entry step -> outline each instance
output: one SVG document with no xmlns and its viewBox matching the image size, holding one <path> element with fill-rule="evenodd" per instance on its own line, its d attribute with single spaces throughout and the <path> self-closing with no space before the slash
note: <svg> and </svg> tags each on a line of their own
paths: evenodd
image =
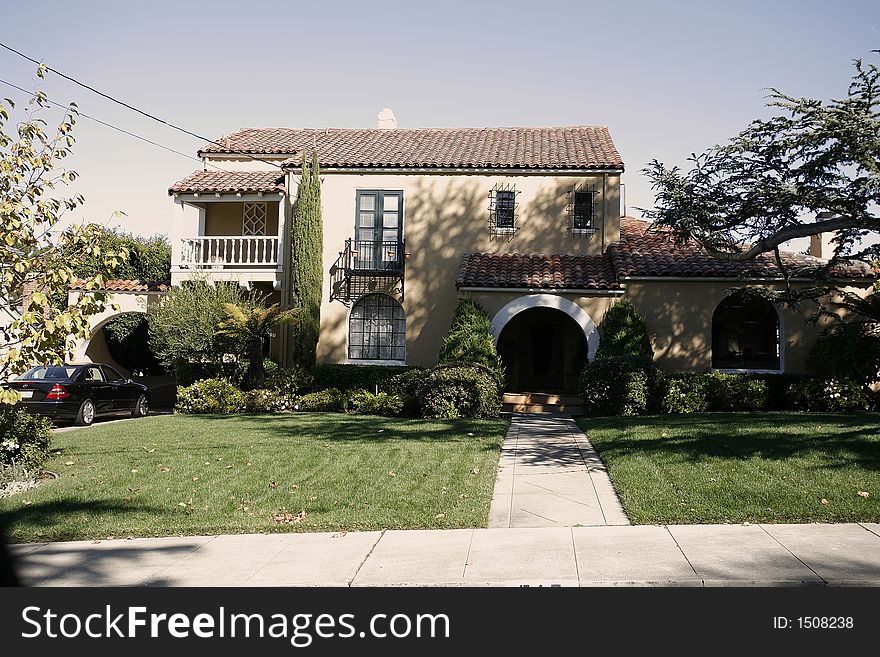
<svg viewBox="0 0 880 657">
<path fill-rule="evenodd" d="M 509 412 L 555 412 L 576 415 L 583 413 L 580 397 L 575 395 L 562 393 L 531 393 L 517 392 L 515 393 L 505 393 L 502 398 L 502 410 Z"/>
</svg>

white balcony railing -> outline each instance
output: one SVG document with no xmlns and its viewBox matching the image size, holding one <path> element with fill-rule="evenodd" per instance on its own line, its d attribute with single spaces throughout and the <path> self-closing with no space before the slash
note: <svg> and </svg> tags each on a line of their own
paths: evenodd
<svg viewBox="0 0 880 657">
<path fill-rule="evenodd" d="M 181 238 L 181 253 L 180 266 L 186 268 L 206 268 L 221 269 L 229 267 L 240 268 L 277 267 L 279 238 L 275 236 L 197 236 Z"/>
</svg>

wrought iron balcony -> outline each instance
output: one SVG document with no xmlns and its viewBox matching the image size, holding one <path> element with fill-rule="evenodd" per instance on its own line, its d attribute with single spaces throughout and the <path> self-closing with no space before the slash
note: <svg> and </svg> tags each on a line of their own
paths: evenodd
<svg viewBox="0 0 880 657">
<path fill-rule="evenodd" d="M 348 239 L 330 271 L 332 278 L 330 300 L 340 300 L 347 303 L 364 294 L 375 292 L 382 292 L 398 296 L 402 301 L 404 292 L 405 263 L 408 256 L 405 252 L 405 243 L 401 241 L 369 241 Z"/>
</svg>

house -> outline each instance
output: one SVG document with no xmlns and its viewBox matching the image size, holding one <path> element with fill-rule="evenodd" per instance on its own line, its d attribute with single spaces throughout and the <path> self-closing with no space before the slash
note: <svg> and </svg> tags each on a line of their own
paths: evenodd
<svg viewBox="0 0 880 657">
<path fill-rule="evenodd" d="M 174 201 L 172 285 L 194 277 L 231 281 L 265 292 L 273 302 L 287 295 L 290 228 L 301 160 L 318 151 L 322 182 L 324 296 L 318 362 L 433 365 L 459 297 L 470 297 L 488 309 L 497 346 L 506 364 L 511 390 L 571 390 L 584 362 L 596 353 L 605 311 L 619 299 L 629 299 L 643 314 L 653 335 L 657 363 L 668 370 L 722 370 L 800 373 L 819 327 L 805 324 L 805 315 L 726 291 L 745 285 L 780 286 L 780 273 L 772 257 L 745 263 L 719 262 L 693 246 L 675 248 L 663 232 L 636 218 L 621 216 L 620 189 L 625 166 L 606 126 L 421 129 L 398 128 L 391 112 L 383 109 L 377 129 L 246 128 L 205 146 L 199 153 L 206 166 L 169 187 Z M 836 272 L 855 290 L 869 290 L 875 276 L 868 267 L 850 266 Z M 810 256 L 787 253 L 782 256 L 795 268 L 812 263 Z M 285 361 L 284 340 L 275 340 L 270 352 Z M 813 245 L 813 258 L 825 255 L 818 240 Z"/>
</svg>

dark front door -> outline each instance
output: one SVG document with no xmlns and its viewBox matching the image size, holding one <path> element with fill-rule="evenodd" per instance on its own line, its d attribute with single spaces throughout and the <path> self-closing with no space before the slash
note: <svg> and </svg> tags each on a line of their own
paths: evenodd
<svg viewBox="0 0 880 657">
<path fill-rule="evenodd" d="M 357 213 L 355 229 L 355 246 L 356 254 L 354 268 L 364 270 L 384 270 L 399 267 L 401 254 L 399 252 L 403 228 L 403 192 L 398 190 L 357 190 Z"/>
</svg>

